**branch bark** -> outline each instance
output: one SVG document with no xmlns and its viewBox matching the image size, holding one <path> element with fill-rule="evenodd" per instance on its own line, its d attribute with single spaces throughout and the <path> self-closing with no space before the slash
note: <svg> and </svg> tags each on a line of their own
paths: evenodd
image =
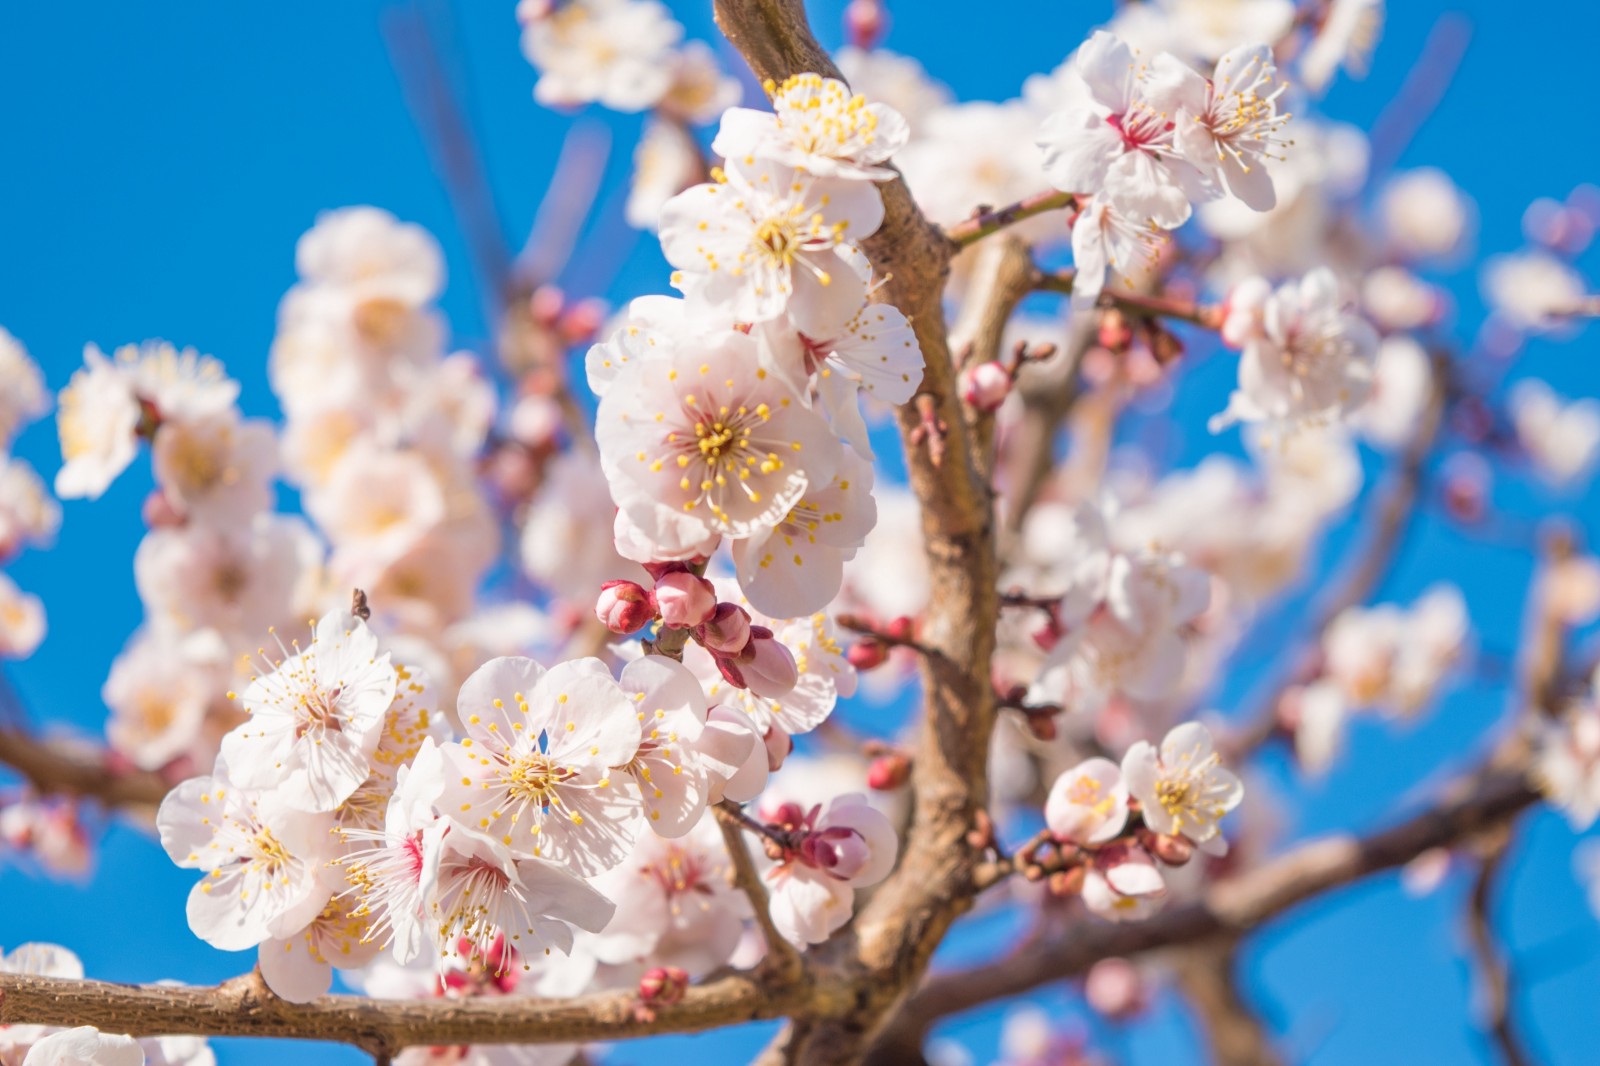
<svg viewBox="0 0 1600 1066">
<path fill-rule="evenodd" d="M 21 729 L 0 727 L 0 762 L 18 771 L 37 793 L 93 799 L 109 808 L 124 807 L 156 808 L 169 790 L 169 785 L 160 774 L 132 767 L 120 768 L 110 765 L 104 751 L 80 749 L 62 742 L 42 740 Z"/>
</svg>

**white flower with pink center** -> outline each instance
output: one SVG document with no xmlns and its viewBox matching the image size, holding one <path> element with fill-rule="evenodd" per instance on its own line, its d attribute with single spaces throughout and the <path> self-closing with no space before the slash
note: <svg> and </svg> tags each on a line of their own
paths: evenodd
<svg viewBox="0 0 1600 1066">
<path fill-rule="evenodd" d="M 802 330 L 817 330 L 817 323 L 829 321 L 831 304 L 861 305 L 866 287 L 848 261 L 857 243 L 875 232 L 883 220 L 883 207 L 877 187 L 869 182 L 819 177 L 770 160 L 732 161 L 719 182 L 696 185 L 668 201 L 662 208 L 660 234 L 663 252 L 675 269 L 672 282 L 689 296 L 725 310 L 739 321 L 760 322 L 789 313 Z"/>
<path fill-rule="evenodd" d="M 614 500 L 643 538 L 660 548 L 659 558 L 675 558 L 715 536 L 744 537 L 779 523 L 812 485 L 825 485 L 835 474 L 842 448 L 824 421 L 810 411 L 779 377 L 761 366 L 755 342 L 742 333 L 730 331 L 706 336 L 696 348 L 678 348 L 667 357 L 632 362 L 611 384 L 598 408 L 596 437 Z"/>
<path fill-rule="evenodd" d="M 708 704 L 697 677 L 679 663 L 660 655 L 646 655 L 625 665 L 618 682 L 634 703 L 639 732 L 637 752 L 619 771 L 633 778 L 652 831 L 662 837 L 682 837 L 696 825 L 706 808 L 709 786 L 707 767 L 703 764 L 698 747 L 705 729 Z"/>
<path fill-rule="evenodd" d="M 1146 826 L 1156 833 L 1171 836 L 1182 835 L 1208 853 L 1220 854 L 1226 851 L 1226 843 L 1220 833 L 1220 819 L 1243 800 L 1243 785 L 1235 774 L 1221 767 L 1209 730 L 1197 723 L 1185 723 L 1170 730 L 1158 749 L 1146 741 L 1136 742 L 1122 757 L 1122 775 L 1132 796 L 1139 801 Z"/>
<path fill-rule="evenodd" d="M 1086 868 L 1082 896 L 1085 906 L 1093 913 L 1109 920 L 1118 922 L 1142 919 L 1155 911 L 1167 890 L 1158 865 L 1144 849 L 1135 844 L 1123 843 L 1100 849 Z"/>
<path fill-rule="evenodd" d="M 909 129 L 903 116 L 885 104 L 870 103 L 839 80 L 812 73 L 795 74 L 780 84 L 769 81 L 766 85 L 774 113 L 732 107 L 725 112 L 711 150 L 726 159 L 768 159 L 820 177 L 885 181 L 895 176 L 893 169 L 882 165 L 909 141 Z"/>
<path fill-rule="evenodd" d="M 587 877 L 618 864 L 629 851 L 640 827 L 640 799 L 631 778 L 621 772 L 636 756 L 641 741 L 635 702 L 597 658 L 568 661 L 547 670 L 532 659 L 506 656 L 489 661 L 463 683 L 457 709 L 467 734 L 461 741 L 444 745 L 444 789 L 438 801 L 440 812 L 466 832 L 507 850 L 510 855 L 550 860 Z"/>
<path fill-rule="evenodd" d="M 221 751 L 236 782 L 248 788 L 274 790 L 286 805 L 309 811 L 334 811 L 370 776 L 370 762 L 398 686 L 398 673 L 363 620 L 342 612 L 330 612 L 317 622 L 309 647 L 291 654 L 245 689 L 240 701 L 252 718 L 223 737 Z"/>
<path fill-rule="evenodd" d="M 897 854 L 897 838 L 889 818 L 867 804 L 865 797 L 853 794 L 837 797 L 825 806 L 818 805 L 805 812 L 795 803 L 786 804 L 775 814 L 776 831 L 783 839 L 773 865 L 766 873 L 771 917 L 779 933 L 799 945 L 820 943 L 849 920 L 853 912 L 854 889 L 878 883 L 892 870 Z"/>
<path fill-rule="evenodd" d="M 279 793 L 259 793 L 237 786 L 220 758 L 212 776 L 186 780 L 166 796 L 158 812 L 157 823 L 162 845 L 177 866 L 200 870 L 206 875 L 190 892 L 187 909 L 190 928 L 200 937 L 221 950 L 242 950 L 299 930 L 319 914 L 333 894 L 327 866 L 337 845 L 331 813 L 309 813 L 290 807 Z"/>
<path fill-rule="evenodd" d="M 308 1002 L 327 992 L 331 986 L 333 969 L 357 969 L 368 964 L 379 953 L 380 947 L 367 939 L 367 919 L 357 898 L 335 895 L 312 921 L 302 929 L 264 941 L 258 949 L 258 963 L 263 979 L 276 995 L 290 1002 L 301 1003 Z"/>
<path fill-rule="evenodd" d="M 1116 763 L 1104 758 L 1091 758 L 1062 773 L 1050 789 L 1045 808 L 1046 824 L 1058 839 L 1082 845 L 1099 845 L 1114 838 L 1121 832 L 1127 821 L 1129 792 Z"/>
</svg>

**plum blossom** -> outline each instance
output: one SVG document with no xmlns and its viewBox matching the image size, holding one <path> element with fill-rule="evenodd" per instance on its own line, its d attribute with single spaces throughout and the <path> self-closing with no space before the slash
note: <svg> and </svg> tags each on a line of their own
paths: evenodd
<svg viewBox="0 0 1600 1066">
<path fill-rule="evenodd" d="M 776 819 L 788 840 L 775 864 L 764 876 L 770 892 L 770 911 L 775 927 L 786 938 L 801 946 L 823 942 L 852 916 L 854 889 L 878 883 L 893 869 L 897 846 L 894 829 L 886 816 L 869 806 L 862 795 L 848 794 L 804 812 L 797 804 L 786 804 Z"/>
<path fill-rule="evenodd" d="M 790 77 L 780 84 L 768 81 L 766 87 L 774 113 L 732 107 L 725 112 L 711 150 L 728 159 L 768 159 L 820 177 L 887 180 L 895 175 L 891 169 L 881 165 L 905 145 L 910 133 L 904 118 L 886 104 L 870 103 L 839 80 L 805 72 Z"/>
<path fill-rule="evenodd" d="M 1283 286 L 1260 302 L 1258 325 L 1248 334 L 1240 360 L 1239 385 L 1224 412 L 1210 420 L 1214 433 L 1235 422 L 1266 422 L 1290 428 L 1345 419 L 1363 405 L 1370 391 L 1379 338 L 1371 326 L 1348 308 L 1335 274 L 1323 267 Z M 1234 337 L 1243 330 L 1236 326 L 1229 330 Z"/>
<path fill-rule="evenodd" d="M 1191 199 L 1205 197 L 1198 171 L 1180 154 L 1175 139 L 1174 117 L 1147 95 L 1147 70 L 1127 44 L 1110 33 L 1098 30 L 1079 48 L 1074 61 L 1076 72 L 1089 89 L 1089 100 L 1052 114 L 1040 128 L 1037 141 L 1044 153 L 1044 167 L 1051 184 L 1065 192 L 1091 196 L 1112 185 L 1132 216 L 1169 229 L 1182 224 L 1191 215 Z"/>
<path fill-rule="evenodd" d="M 812 486 L 774 526 L 734 542 L 732 552 L 741 590 L 757 610 L 772 617 L 795 617 L 820 611 L 832 601 L 843 585 L 844 564 L 853 558 L 876 522 L 876 509 L 872 495 L 873 470 L 870 462 L 847 450 L 831 483 Z"/>
<path fill-rule="evenodd" d="M 1076 271 L 1071 296 L 1072 307 L 1079 310 L 1093 307 L 1111 277 L 1116 277 L 1131 285 L 1152 268 L 1167 238 L 1157 227 L 1131 213 L 1129 205 L 1116 188 L 1112 187 L 1096 195 L 1088 202 L 1072 226 L 1072 246 Z"/>
<path fill-rule="evenodd" d="M 672 85 L 672 51 L 682 37 L 683 27 L 672 18 L 667 7 L 652 0 L 570 0 L 559 5 L 545 5 L 523 20 L 522 50 L 540 75 L 533 94 L 538 103 L 554 107 L 574 107 L 593 102 L 621 112 L 643 111 L 658 103 Z"/>
<path fill-rule="evenodd" d="M 642 230 L 656 230 L 659 226 L 663 207 L 670 199 L 698 182 L 705 175 L 699 149 L 692 133 L 680 124 L 653 117 L 646 122 L 633 156 L 633 171 L 624 216 L 629 225 Z"/>
<path fill-rule="evenodd" d="M 1098 845 L 1115 838 L 1122 830 L 1127 821 L 1129 792 L 1118 766 L 1110 760 L 1098 757 L 1089 759 L 1062 773 L 1051 787 L 1045 807 L 1046 823 L 1058 839 L 1084 845 Z"/>
<path fill-rule="evenodd" d="M 271 482 L 277 467 L 277 439 L 270 424 L 261 420 L 241 420 L 232 409 L 193 420 L 163 422 L 153 441 L 152 456 L 156 480 L 168 503 L 189 520 L 210 525 L 246 524 L 271 505 Z"/>
<path fill-rule="evenodd" d="M 4 453 L 22 427 L 43 415 L 49 408 L 50 400 L 40 368 L 30 357 L 23 344 L 8 331 L 0 328 L 0 380 L 6 381 L 6 389 L 0 393 L 0 453 Z"/>
<path fill-rule="evenodd" d="M 1120 843 L 1098 850 L 1085 870 L 1082 898 L 1086 907 L 1096 915 L 1117 922 L 1136 920 L 1146 917 L 1156 909 L 1167 888 L 1159 867 L 1149 853 L 1136 844 Z"/>
<path fill-rule="evenodd" d="M 1133 798 L 1139 801 L 1145 824 L 1154 832 L 1169 836 L 1182 835 L 1208 853 L 1222 853 L 1227 846 L 1220 834 L 1219 820 L 1243 800 L 1243 785 L 1233 773 L 1221 767 L 1209 730 L 1197 723 L 1185 723 L 1168 732 L 1159 749 L 1141 740 L 1128 749 L 1122 760 L 1122 775 Z"/>
<path fill-rule="evenodd" d="M 1369 59 L 1383 28 L 1386 0 L 1333 0 L 1326 11 L 1316 35 L 1300 56 L 1299 69 L 1301 81 L 1314 92 L 1324 91 L 1340 67 L 1359 77 L 1365 75 Z"/>
<path fill-rule="evenodd" d="M 421 308 L 437 297 L 443 286 L 445 269 L 442 253 L 431 235 L 419 225 L 401 222 L 388 212 L 371 206 L 354 206 L 321 213 L 314 227 L 302 236 L 296 246 L 296 268 L 303 282 L 322 291 L 337 291 L 349 300 L 357 320 L 396 314 L 395 308 L 410 310 Z"/>
<path fill-rule="evenodd" d="M 172 639 L 158 632 L 148 631 L 138 633 L 114 662 L 101 694 L 111 713 L 106 732 L 113 746 L 137 766 L 154 770 L 200 748 L 201 731 L 211 705 L 225 683 L 225 670 L 219 663 L 190 659 Z"/>
<path fill-rule="evenodd" d="M 624 859 L 639 826 L 640 797 L 627 778 L 612 778 L 635 758 L 641 742 L 634 701 L 597 658 L 564 662 L 547 670 L 533 659 L 501 656 L 480 667 L 463 684 L 456 709 L 467 734 L 461 741 L 442 745 L 444 788 L 438 802 L 440 812 L 467 833 L 490 842 L 510 855 L 546 859 L 590 877 Z"/>
<path fill-rule="evenodd" d="M 242 950 L 302 928 L 320 912 L 333 894 L 327 863 L 335 856 L 332 813 L 305 813 L 286 804 L 280 793 L 256 793 L 236 785 L 220 759 L 212 776 L 189 779 L 175 788 L 163 801 L 156 818 L 162 846 L 175 864 L 207 874 L 190 892 L 187 911 L 190 927 L 198 936 L 222 950 Z"/>
<path fill-rule="evenodd" d="M 137 450 L 136 434 L 141 420 L 141 409 L 125 375 L 93 344 L 84 351 L 85 368 L 75 371 L 67 387 L 60 392 L 57 421 L 63 464 L 55 479 L 55 492 L 63 498 L 98 498 L 133 460 Z"/>
<path fill-rule="evenodd" d="M 22 1066 L 144 1066 L 146 1059 L 140 1043 L 129 1036 L 105 1034 L 90 1026 L 81 1026 L 52 1033 L 35 1043 L 22 1061 Z"/>
<path fill-rule="evenodd" d="M 1278 111 L 1278 99 L 1287 91 L 1288 82 L 1279 76 L 1269 46 L 1259 44 L 1236 47 L 1218 59 L 1213 76 L 1208 80 L 1168 53 L 1160 55 L 1151 63 L 1148 97 L 1157 110 L 1174 117 L 1173 145 L 1183 158 L 1256 211 L 1270 211 L 1277 204 L 1270 173 L 1264 164 L 1274 150 L 1281 151 L 1290 143 L 1283 130 L 1291 117 Z"/>
<path fill-rule="evenodd" d="M 0 456 L 0 560 L 9 559 L 26 545 L 45 546 L 53 539 L 60 526 L 61 513 L 60 506 L 31 466 L 21 460 Z"/>
<path fill-rule="evenodd" d="M 1587 290 L 1584 280 L 1573 268 L 1555 256 L 1542 251 L 1527 252 L 1492 257 L 1483 264 L 1480 279 L 1483 295 L 1498 316 L 1517 331 L 1532 333 L 1546 332 L 1558 327 L 1564 317 L 1572 315 L 1580 307 Z"/>
<path fill-rule="evenodd" d="M 1330 623 L 1322 639 L 1326 674 L 1353 708 L 1378 707 L 1400 715 L 1414 714 L 1433 700 L 1450 670 L 1463 658 L 1469 634 L 1469 620 L 1463 595 L 1453 585 L 1438 585 L 1430 589 L 1408 609 L 1392 604 L 1346 609 Z"/>
<path fill-rule="evenodd" d="M 1560 487 L 1576 485 L 1587 478 L 1600 458 L 1600 401 L 1590 398 L 1566 401 L 1540 379 L 1528 378 L 1517 382 L 1509 391 L 1508 404 L 1511 418 L 1518 440 L 1538 475 L 1550 484 Z"/>
<path fill-rule="evenodd" d="M 618 682 L 634 703 L 639 735 L 637 751 L 619 771 L 633 777 L 652 831 L 664 837 L 679 838 L 695 827 L 706 807 L 709 785 L 707 770 L 697 751 L 705 727 L 707 711 L 705 695 L 696 676 L 680 664 L 662 656 L 647 655 L 625 665 Z"/>
<path fill-rule="evenodd" d="M 387 653 L 380 654 L 376 637 L 363 620 L 341 612 L 330 612 L 316 623 L 309 647 L 296 650 L 251 683 L 239 699 L 251 718 L 222 738 L 221 750 L 235 781 L 248 788 L 271 789 L 290 807 L 315 812 L 333 811 L 369 778 L 369 761 L 378 743 L 400 678 Z"/>
<path fill-rule="evenodd" d="M 781 522 L 812 486 L 826 485 L 836 472 L 842 447 L 821 418 L 808 411 L 778 375 L 762 371 L 754 341 L 741 332 L 729 331 L 705 336 L 697 348 L 678 347 L 665 357 L 631 362 L 610 386 L 598 408 L 596 437 L 614 500 L 646 542 L 658 546 L 654 559 L 682 558 L 697 553 L 710 536 L 746 537 Z"/>
<path fill-rule="evenodd" d="M 46 627 L 44 606 L 39 598 L 22 590 L 4 573 L 0 573 L 0 659 L 23 659 L 32 655 L 44 638 Z"/>
<path fill-rule="evenodd" d="M 1541 720 L 1537 736 L 1530 777 L 1551 803 L 1561 810 L 1575 830 L 1581 831 L 1591 826 L 1600 814 L 1600 714 L 1591 700 L 1570 708 L 1557 720 Z"/>
<path fill-rule="evenodd" d="M 753 163 L 731 162 L 715 183 L 695 185 L 663 205 L 660 235 L 663 253 L 675 269 L 673 283 L 692 298 L 699 298 L 743 321 L 764 321 L 788 312 L 802 330 L 821 335 L 837 327 L 836 305 L 848 306 L 847 315 L 864 302 L 865 286 L 845 257 L 854 252 L 855 242 L 872 235 L 883 221 L 883 204 L 874 183 L 838 178 L 824 178 L 758 157 Z"/>
<path fill-rule="evenodd" d="M 290 1002 L 304 1003 L 326 993 L 331 986 L 333 968 L 356 969 L 369 963 L 381 949 L 366 937 L 367 923 L 357 900 L 335 895 L 312 921 L 301 930 L 267 940 L 259 948 L 258 961 L 263 979 L 276 995 Z"/>
<path fill-rule="evenodd" d="M 936 108 L 921 121 L 918 134 L 896 158 L 919 205 L 932 221 L 948 227 L 968 218 L 977 204 L 1010 204 L 1037 193 L 1047 179 L 1036 154 L 1018 151 L 1017 145 L 1028 143 L 1039 126 L 1036 111 L 1017 100 L 1001 104 L 979 101 Z M 1019 223 L 1015 230 L 1029 240 L 1040 240 L 1060 234 L 1062 215 L 1054 212 Z"/>
</svg>

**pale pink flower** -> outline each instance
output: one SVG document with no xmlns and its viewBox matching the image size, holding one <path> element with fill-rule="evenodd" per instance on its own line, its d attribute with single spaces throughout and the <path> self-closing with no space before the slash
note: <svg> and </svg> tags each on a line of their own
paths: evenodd
<svg viewBox="0 0 1600 1066">
<path fill-rule="evenodd" d="M 114 662 L 101 694 L 111 714 L 105 729 L 113 747 L 143 769 L 157 770 L 184 754 L 202 755 L 201 731 L 209 709 L 219 699 L 226 684 L 226 667 L 219 662 L 191 659 L 174 640 L 158 631 L 145 630 L 137 633 Z"/>
<path fill-rule="evenodd" d="M 443 287 L 445 270 L 442 252 L 433 237 L 420 225 L 400 222 L 391 213 L 372 206 L 353 206 L 320 213 L 315 225 L 297 241 L 295 267 L 304 282 L 346 293 L 358 314 L 375 314 L 380 304 L 394 304 L 407 309 L 421 308 L 435 299 Z"/>
<path fill-rule="evenodd" d="M 1226 844 L 1220 835 L 1219 820 L 1243 800 L 1243 787 L 1237 776 L 1222 768 L 1208 729 L 1193 722 L 1181 724 L 1169 732 L 1158 750 L 1146 741 L 1136 742 L 1122 758 L 1122 774 L 1132 796 L 1139 801 L 1145 823 L 1154 832 L 1166 835 L 1182 835 L 1208 852 L 1225 852 Z"/>
<path fill-rule="evenodd" d="M 793 824 L 787 827 L 792 845 L 765 875 L 770 894 L 769 903 L 773 923 L 781 934 L 798 945 L 819 944 L 852 917 L 854 888 L 874 885 L 892 870 L 898 850 L 895 832 L 887 817 L 868 805 L 864 797 L 852 794 L 838 797 L 807 812 L 792 804 Z"/>
<path fill-rule="evenodd" d="M 673 51 L 684 31 L 665 6 L 652 0 L 572 0 L 523 20 L 522 51 L 540 75 L 533 94 L 539 103 L 552 107 L 576 107 L 593 101 L 618 112 L 639 112 L 655 106 L 671 88 Z"/>
<path fill-rule="evenodd" d="M 1128 789 L 1117 764 L 1106 758 L 1091 758 L 1062 773 L 1051 787 L 1045 806 L 1045 822 L 1058 839 L 1089 846 L 1105 843 L 1120 834 L 1127 820 Z"/>
<path fill-rule="evenodd" d="M 634 703 L 639 733 L 638 750 L 620 771 L 633 777 L 652 831 L 664 837 L 681 837 L 693 828 L 706 808 L 709 785 L 707 767 L 703 764 L 698 747 L 705 728 L 707 709 L 705 695 L 695 675 L 680 664 L 660 655 L 646 655 L 625 665 L 618 682 Z"/>
<path fill-rule="evenodd" d="M 272 504 L 271 482 L 277 467 L 277 441 L 271 424 L 261 420 L 240 420 L 235 410 L 229 409 L 220 414 L 185 421 L 165 420 L 155 435 L 152 451 L 155 480 L 169 503 L 190 521 L 213 525 L 246 524 Z"/>
<path fill-rule="evenodd" d="M 304 1003 L 326 993 L 331 986 L 333 968 L 353 969 L 365 966 L 381 949 L 366 939 L 367 922 L 358 901 L 349 897 L 335 896 L 304 929 L 267 940 L 258 948 L 258 963 L 262 977 L 274 994 L 290 1002 Z"/>
<path fill-rule="evenodd" d="M 838 80 L 804 72 L 790 77 L 780 84 L 768 83 L 773 113 L 732 107 L 723 114 L 720 128 L 711 150 L 730 160 L 768 159 L 826 179 L 833 177 L 884 181 L 896 176 L 893 170 L 882 165 L 908 142 L 910 131 L 903 117 L 886 104 L 871 103 Z"/>
<path fill-rule="evenodd" d="M 369 444 L 358 444 L 347 451 L 332 469 L 327 485 L 308 495 L 306 508 L 336 547 L 358 554 L 371 565 L 380 565 L 400 558 L 443 522 L 446 516 L 445 488 L 427 457 L 418 450 L 392 450 Z"/>
<path fill-rule="evenodd" d="M 443 745 L 445 788 L 438 805 L 441 813 L 467 832 L 509 850 L 509 854 L 550 860 L 589 876 L 620 863 L 638 830 L 640 799 L 629 778 L 612 778 L 636 756 L 641 737 L 633 701 L 597 658 L 564 662 L 548 670 L 531 659 L 503 656 L 484 665 L 463 683 L 457 710 L 467 734 L 460 742 Z"/>
<path fill-rule="evenodd" d="M 81 1026 L 52 1033 L 35 1043 L 22 1061 L 22 1066 L 145 1066 L 145 1054 L 139 1043 L 130 1036 L 105 1034 L 90 1026 Z"/>
<path fill-rule="evenodd" d="M 132 461 L 137 451 L 136 433 L 141 419 L 140 407 L 127 377 L 95 345 L 85 346 L 85 367 L 75 372 L 67 387 L 60 394 L 57 420 L 63 464 L 55 479 L 56 493 L 63 498 L 98 498 Z"/>
</svg>

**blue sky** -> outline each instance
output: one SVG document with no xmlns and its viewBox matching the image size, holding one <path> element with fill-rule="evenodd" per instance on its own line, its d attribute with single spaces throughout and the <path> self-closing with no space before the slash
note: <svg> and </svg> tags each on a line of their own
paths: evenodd
<svg viewBox="0 0 1600 1066">
<path fill-rule="evenodd" d="M 465 246 L 408 112 L 379 33 L 385 2 L 288 0 L 265 7 L 182 0 L 143 6 L 100 0 L 78 4 L 11 4 L 0 17 L 0 110 L 0 322 L 28 345 L 55 388 L 64 384 L 88 340 L 106 347 L 157 335 L 216 354 L 241 381 L 246 412 L 273 414 L 264 368 L 278 298 L 293 280 L 293 243 L 322 209 L 372 202 L 429 228 L 444 244 L 452 278 L 443 302 L 460 346 L 477 346 L 486 332 Z M 1600 19 L 1592 4 L 1515 5 L 1493 0 L 1399 0 L 1367 81 L 1339 84 L 1326 105 L 1331 116 L 1368 126 L 1399 86 L 1432 22 L 1447 9 L 1468 13 L 1477 34 L 1451 94 L 1402 160 L 1445 167 L 1479 201 L 1479 249 L 1513 250 L 1526 203 L 1596 177 L 1591 54 Z M 1387 877 L 1311 905 L 1259 935 L 1245 956 L 1246 984 L 1300 1061 L 1489 1061 L 1469 1018 L 1470 975 L 1460 952 L 1461 878 L 1426 900 L 1408 900 Z M 90 882 L 66 886 L 0 867 L 0 945 L 41 938 L 72 946 L 95 977 L 210 982 L 242 971 L 252 960 L 213 951 L 188 934 L 182 904 L 193 875 L 173 868 L 145 835 L 114 826 Z M 97 503 L 69 503 L 57 547 L 25 556 L 9 572 L 48 603 L 52 633 L 38 655 L 8 672 L 36 717 L 97 732 L 104 717 L 98 690 L 110 661 L 140 619 L 130 566 L 147 474 L 138 468 Z M 1532 817 L 1516 848 L 1517 872 L 1499 898 L 1498 917 L 1529 972 L 1515 1009 L 1534 1046 L 1556 1064 L 1587 1061 L 1600 933 L 1569 873 L 1572 836 L 1556 817 Z M 1010 97 L 1028 73 L 1054 67 L 1111 5 L 1043 0 L 984 6 L 925 0 L 899 3 L 888 45 L 919 57 L 963 99 Z M 458 3 L 459 56 L 498 204 L 513 235 L 526 234 L 570 119 L 539 109 L 530 98 L 534 75 L 519 53 L 511 1 Z M 1505 707 L 1505 692 L 1471 682 L 1415 729 L 1358 728 L 1348 758 L 1322 785 L 1289 793 L 1290 821 L 1307 832 L 1380 823 L 1434 770 L 1468 760 Z M 1425 517 L 1382 596 L 1406 599 L 1442 575 L 1466 589 L 1486 649 L 1512 649 L 1530 564 L 1527 555 L 1476 545 Z M 588 234 L 567 282 L 576 290 L 610 282 L 614 300 L 664 287 L 665 269 L 652 240 L 611 224 Z M 1187 1059 L 1192 1037 L 1182 1012 L 1165 1001 L 1136 1032 L 1106 1035 L 1123 1064 Z M 1589 337 L 1567 345 L 1533 344 L 1514 372 L 1546 376 L 1569 395 L 1600 392 Z M 1227 387 L 1227 366 L 1214 359 L 1186 380 L 1174 415 L 1192 448 Z M 717 1063 L 747 1060 L 764 1030 L 672 1040 L 648 1054 L 691 1053 Z M 587 115 L 615 136 L 599 202 L 616 206 L 638 120 Z M 1594 496 L 1556 501 L 1518 484 L 1503 484 L 1498 499 L 1512 508 L 1559 505 L 1593 531 L 1600 519 Z M 50 475 L 59 462 L 48 422 L 25 434 L 18 451 Z M 281 1047 L 222 1041 L 223 1066 L 278 1062 Z M 998 1022 L 992 1013 L 958 1029 L 984 1060 L 992 1053 Z M 1480 315 L 1475 282 L 1450 276 L 1467 337 Z M 707 4 L 673 4 L 692 35 L 714 39 Z M 820 35 L 835 44 L 842 1 L 810 4 Z M 351 1050 L 316 1047 L 300 1055 L 306 1066 L 365 1060 Z M 641 1047 L 619 1050 L 618 1061 L 643 1061 Z M 1040 1001 L 1069 1011 L 1069 997 L 1054 993 Z"/>
</svg>

